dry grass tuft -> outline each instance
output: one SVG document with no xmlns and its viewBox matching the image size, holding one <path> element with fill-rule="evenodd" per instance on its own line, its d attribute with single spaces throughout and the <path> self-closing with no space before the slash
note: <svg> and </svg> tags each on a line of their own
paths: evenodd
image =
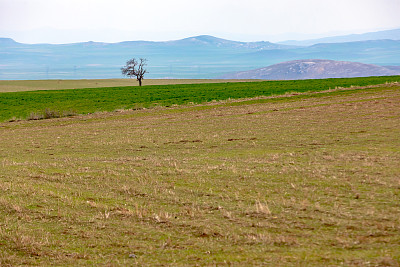
<svg viewBox="0 0 400 267">
<path fill-rule="evenodd" d="M 154 214 L 153 216 L 154 220 L 158 223 L 164 223 L 168 222 L 171 218 L 173 218 L 172 214 L 169 213 L 164 211 L 160 211 L 158 214 Z"/>
<path fill-rule="evenodd" d="M 136 211 L 135 213 L 137 218 L 142 219 L 148 216 L 148 212 L 146 208 L 139 206 L 136 202 L 135 205 L 135 211 Z"/>
<path fill-rule="evenodd" d="M 77 113 L 72 111 L 63 111 L 63 112 L 51 109 L 46 108 L 43 112 L 31 112 L 30 114 L 27 118 L 27 120 L 39 120 L 56 118 L 69 117 L 77 115 Z"/>
<path fill-rule="evenodd" d="M 256 213 L 258 214 L 267 215 L 271 215 L 271 212 L 267 203 L 266 202 L 262 202 L 258 200 L 257 200 L 255 204 Z"/>
</svg>

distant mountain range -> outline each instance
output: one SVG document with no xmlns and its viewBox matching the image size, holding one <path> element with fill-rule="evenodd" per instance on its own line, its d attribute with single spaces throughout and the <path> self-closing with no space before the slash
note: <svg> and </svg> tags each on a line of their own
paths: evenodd
<svg viewBox="0 0 400 267">
<path fill-rule="evenodd" d="M 222 76 L 221 78 L 232 79 L 254 79 L 279 80 L 315 79 L 332 78 L 362 77 L 375 76 L 381 76 L 400 75 L 400 68 L 397 70 L 375 65 L 352 62 L 339 61 L 315 59 L 309 59 L 307 60 L 298 60 L 280 63 L 267 67 L 252 70 L 233 73 Z"/>
<path fill-rule="evenodd" d="M 383 40 L 387 39 L 394 40 L 400 40 L 400 29 L 396 29 L 392 30 L 388 30 L 384 31 L 372 32 L 361 34 L 355 34 L 340 36 L 329 37 L 323 38 L 306 40 L 302 41 L 291 40 L 278 43 L 288 45 L 304 46 L 308 46 L 321 43 L 335 43 L 350 42 L 354 42 L 374 40 Z"/>
<path fill-rule="evenodd" d="M 138 41 L 131 41 L 116 43 L 89 42 L 68 44 L 22 44 L 8 38 L 0 38 L 0 79 L 66 79 L 115 78 L 122 77 L 120 70 L 127 60 L 134 57 L 138 58 L 142 57 L 148 59 L 148 73 L 145 78 L 216 78 L 230 73 L 255 69 L 287 61 L 315 58 L 329 60 L 358 62 L 394 68 L 400 65 L 400 40 L 396 40 L 400 29 L 389 32 L 382 32 L 380 36 L 391 37 L 380 40 L 372 40 L 338 43 L 321 43 L 308 46 L 300 46 L 289 44 L 279 44 L 268 42 L 242 42 L 227 40 L 206 35 L 187 38 L 181 40 L 162 42 Z M 374 33 L 373 36 L 379 37 L 379 33 Z"/>
</svg>

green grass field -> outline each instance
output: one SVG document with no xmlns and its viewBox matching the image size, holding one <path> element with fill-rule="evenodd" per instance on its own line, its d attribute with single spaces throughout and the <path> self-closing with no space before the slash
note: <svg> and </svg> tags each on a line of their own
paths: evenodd
<svg viewBox="0 0 400 267">
<path fill-rule="evenodd" d="M 316 92 L 331 89 L 338 87 L 364 86 L 396 82 L 400 82 L 400 76 L 392 76 L 388 77 L 377 77 L 342 79 L 309 80 L 291 81 L 278 81 L 223 83 L 158 85 L 152 85 L 140 87 L 114 87 L 67 90 L 54 90 L 0 93 L 0 121 L 43 117 L 43 113 L 47 110 L 61 114 L 83 114 L 106 111 L 114 111 L 120 109 L 137 109 L 158 106 L 165 106 L 194 104 L 231 99 L 249 98 L 261 96 L 281 95 L 287 93 L 294 92 L 298 93 L 311 91 Z"/>
<path fill-rule="evenodd" d="M 384 85 L 378 87 L 303 94 L 265 99 L 244 100 L 210 105 L 185 106 L 96 114 L 38 121 L 0 122 L 0 266 L 36 265 L 79 266 L 223 266 L 227 265 L 244 266 L 399 266 L 400 258 L 400 85 Z M 56 99 L 77 102 L 73 95 L 105 99 L 114 95 L 113 102 L 125 99 L 118 94 L 134 94 L 136 88 L 115 88 L 60 91 L 11 94 L 26 104 L 44 97 L 48 105 Z M 211 92 L 204 86 L 143 87 L 144 92 L 164 92 L 178 90 L 194 90 L 198 94 L 187 101 L 206 101 L 208 94 L 220 95 L 226 87 L 239 96 L 248 87 L 266 93 L 269 83 L 251 83 L 233 87 L 218 83 Z M 311 81 L 302 90 L 316 90 Z M 353 85 L 363 80 L 350 80 L 347 84 Z M 204 92 L 204 98 L 197 95 Z"/>
</svg>

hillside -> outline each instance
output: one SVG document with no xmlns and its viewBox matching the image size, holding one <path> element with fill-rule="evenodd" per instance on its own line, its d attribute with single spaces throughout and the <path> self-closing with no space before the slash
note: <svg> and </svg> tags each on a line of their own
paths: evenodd
<svg viewBox="0 0 400 267">
<path fill-rule="evenodd" d="M 221 78 L 234 79 L 255 79 L 278 80 L 316 79 L 331 78 L 363 77 L 374 76 L 381 76 L 400 75 L 400 70 L 386 68 L 381 66 L 352 62 L 315 59 L 309 59 L 305 60 L 298 60 L 280 63 L 267 67 L 253 70 L 238 72 L 226 75 Z"/>
</svg>

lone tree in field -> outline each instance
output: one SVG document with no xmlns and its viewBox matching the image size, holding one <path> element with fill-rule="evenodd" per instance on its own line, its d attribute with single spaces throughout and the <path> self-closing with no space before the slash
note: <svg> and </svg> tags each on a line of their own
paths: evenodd
<svg viewBox="0 0 400 267">
<path fill-rule="evenodd" d="M 147 60 L 142 58 L 139 58 L 140 62 L 134 58 L 127 61 L 125 66 L 121 68 L 122 74 L 131 78 L 136 77 L 137 81 L 139 82 L 139 86 L 142 86 L 142 81 L 144 77 L 144 74 L 148 72 L 147 71 L 144 67 L 144 66 L 148 65 L 146 64 Z"/>
</svg>

